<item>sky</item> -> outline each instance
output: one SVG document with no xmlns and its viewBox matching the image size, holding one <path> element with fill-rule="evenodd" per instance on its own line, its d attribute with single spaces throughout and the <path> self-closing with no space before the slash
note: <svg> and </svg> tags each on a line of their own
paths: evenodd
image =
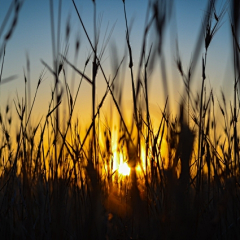
<svg viewBox="0 0 240 240">
<path fill-rule="evenodd" d="M 28 54 L 30 61 L 30 75 L 31 95 L 33 95 L 37 85 L 39 75 L 43 69 L 42 59 L 51 67 L 53 62 L 51 36 L 50 6 L 48 0 L 35 1 L 25 0 L 20 12 L 16 28 L 6 47 L 2 78 L 6 78 L 12 75 L 17 75 L 16 79 L 6 84 L 0 86 L 0 95 L 1 109 L 3 109 L 7 102 L 11 105 L 14 113 L 13 99 L 16 99 L 16 93 L 22 98 L 24 95 L 24 71 L 26 71 L 26 58 Z M 174 59 L 175 38 L 178 36 L 180 54 L 183 62 L 183 68 L 186 70 L 190 62 L 205 12 L 207 0 L 176 0 L 171 20 L 168 26 L 164 40 L 163 51 L 166 58 L 167 73 L 169 88 L 171 92 L 171 106 L 179 105 L 183 87 L 182 81 L 177 71 Z M 213 93 L 217 95 L 222 88 L 230 99 L 232 89 L 231 60 L 231 40 L 229 26 L 229 10 L 224 18 L 223 24 L 214 37 L 213 42 L 209 49 L 206 73 L 207 77 L 207 86 L 215 88 Z M 102 16 L 102 22 L 100 30 L 100 47 L 108 25 L 108 33 L 114 24 L 115 26 L 106 50 L 101 60 L 108 77 L 113 76 L 112 67 L 112 58 L 113 44 L 117 47 L 117 55 L 120 60 L 126 53 L 126 32 L 122 0 L 96 0 L 97 10 L 97 16 Z M 64 50 L 66 22 L 70 18 L 70 34 L 68 58 L 70 62 L 74 63 L 75 42 L 78 37 L 80 40 L 80 50 L 76 66 L 81 70 L 83 70 L 85 60 L 91 52 L 91 48 L 84 33 L 71 0 L 62 0 L 60 46 Z M 141 46 L 148 0 L 125 0 L 128 22 L 132 27 L 130 34 L 130 42 L 132 47 L 134 63 L 134 75 L 136 75 Z M 162 103 L 166 94 L 162 92 L 162 86 L 160 68 L 160 61 L 158 61 L 153 72 L 149 90 L 150 104 L 153 114 L 157 117 L 161 116 Z M 51 90 L 55 81 L 47 69 L 39 91 L 34 109 L 34 117 L 37 122 L 46 111 L 51 97 Z M 84 81 L 80 90 L 76 112 L 84 122 L 91 119 L 91 86 Z M 93 5 L 91 0 L 75 0 L 78 9 L 91 39 L 93 39 Z M 124 82 L 124 102 L 132 104 L 130 74 L 126 57 L 125 70 L 121 75 L 119 81 Z M 101 99 L 106 87 L 103 77 L 98 73 L 97 86 L 97 102 Z M 68 78 L 74 94 L 79 80 L 78 75 L 73 76 L 71 68 L 67 66 Z M 0 26 L 11 2 L 7 0 L 0 0 Z M 199 61 L 193 87 L 199 89 L 201 82 L 201 62 Z M 58 1 L 54 0 L 55 30 L 57 25 Z M 11 14 L 9 23 L 0 38 L 0 44 L 2 44 L 3 37 L 11 23 L 13 17 Z M 148 45 L 148 49 L 155 36 L 151 30 Z M 86 73 L 91 78 L 91 65 L 90 63 Z M 224 1 L 219 0 L 216 10 L 220 8 Z M 205 54 L 203 47 L 201 55 Z M 171 29 L 175 29 L 174 34 Z"/>
</svg>

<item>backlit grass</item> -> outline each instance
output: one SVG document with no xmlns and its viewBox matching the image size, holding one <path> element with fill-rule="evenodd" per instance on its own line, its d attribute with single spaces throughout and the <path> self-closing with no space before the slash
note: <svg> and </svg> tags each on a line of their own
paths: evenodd
<svg viewBox="0 0 240 240">
<path fill-rule="evenodd" d="M 60 52 L 60 21 L 54 22 L 54 14 L 61 15 L 61 0 L 58 9 L 54 9 L 53 0 L 50 1 L 53 65 L 48 65 L 49 59 L 41 60 L 44 68 L 39 77 L 35 92 L 29 92 L 29 65 L 24 75 L 25 89 L 24 96 L 14 98 L 12 110 L 9 105 L 0 109 L 0 238 L 5 239 L 240 239 L 239 168 L 240 164 L 238 124 L 239 114 L 239 26 L 238 1 L 229 1 L 220 8 L 216 9 L 214 0 L 210 0 L 204 13 L 198 41 L 188 68 L 184 70 L 176 39 L 175 54 L 175 65 L 183 81 L 184 89 L 177 110 L 178 114 L 173 116 L 168 101 L 169 85 L 165 75 L 166 67 L 163 51 L 163 38 L 170 20 L 173 6 L 173 1 L 149 1 L 139 59 L 133 58 L 129 18 L 125 2 L 122 0 L 126 31 L 126 44 L 127 54 L 118 59 L 113 56 L 114 76 L 106 72 L 102 64 L 104 53 L 112 36 L 114 27 L 108 31 L 102 45 L 100 45 L 97 12 L 98 1 L 93 1 L 94 18 L 88 21 L 93 21 L 94 35 L 91 39 L 74 0 L 72 3 L 91 50 L 81 68 L 69 60 L 67 55 L 69 40 L 70 26 L 67 22 L 65 34 L 66 47 Z M 206 87 L 208 65 L 209 49 L 214 42 L 226 11 L 230 13 L 234 62 L 233 97 L 230 103 L 226 102 L 223 91 L 220 100 L 215 97 L 212 90 Z M 159 67 L 163 75 L 156 80 L 162 82 L 162 88 L 158 91 L 165 96 L 165 104 L 159 108 L 162 117 L 156 120 L 152 116 L 149 101 L 149 77 L 153 69 Z M 84 80 L 91 86 L 91 96 L 85 101 L 91 101 L 92 121 L 88 123 L 84 136 L 80 131 L 81 126 L 74 111 L 78 102 L 78 96 Z M 34 123 L 32 114 L 39 89 L 46 74 L 53 76 L 54 82 L 47 110 L 39 122 Z M 0 62 L 3 70 L 5 54 L 5 47 L 14 32 L 22 2 L 14 0 L 9 10 L 14 14 L 13 22 L 5 34 L 0 30 Z M 131 77 L 130 81 L 132 103 L 130 120 L 126 118 L 123 101 L 123 87 L 118 77 L 123 69 L 125 60 Z M 192 77 L 199 63 L 201 67 L 201 89 L 191 89 Z M 71 90 L 66 68 L 71 69 L 79 78 L 74 94 Z M 105 91 L 99 100 L 96 95 L 98 78 L 101 73 L 105 82 Z M 102 110 L 106 103 L 110 99 L 110 112 L 116 115 L 107 117 L 115 123 L 108 123 Z M 0 81 L 1 85 L 14 78 L 3 79 L 1 70 Z M 78 38 L 75 46 L 76 58 L 80 50 Z M 87 76 L 86 69 L 90 66 L 92 70 L 91 76 Z M 150 41 L 150 31 L 154 31 L 156 37 Z M 13 119 L 10 110 L 15 111 L 17 117 Z M 17 126 L 16 132 L 12 131 L 13 121 Z M 219 126 L 220 116 L 224 125 L 223 129 Z M 5 21 L 11 21 L 7 13 Z M 221 116 L 215 114 L 220 108 Z M 1 26 L 6 27 L 4 21 Z"/>
</svg>

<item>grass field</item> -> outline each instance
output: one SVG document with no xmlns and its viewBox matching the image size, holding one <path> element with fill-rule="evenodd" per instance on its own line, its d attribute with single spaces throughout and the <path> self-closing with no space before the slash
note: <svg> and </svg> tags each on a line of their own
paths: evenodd
<svg viewBox="0 0 240 240">
<path fill-rule="evenodd" d="M 106 37 L 103 46 L 99 46 L 99 34 L 96 2 L 92 0 L 94 15 L 93 23 L 94 31 L 93 40 L 89 36 L 89 30 L 85 26 L 74 0 L 72 0 L 73 7 L 91 48 L 91 52 L 81 70 L 67 58 L 67 44 L 71 27 L 67 23 L 65 33 L 66 47 L 63 52 L 59 51 L 59 37 L 52 28 L 53 67 L 42 60 L 44 69 L 40 75 L 35 91 L 30 93 L 28 89 L 28 73 L 25 74 L 25 96 L 15 98 L 12 110 L 8 104 L 0 109 L 0 239 L 240 239 L 240 174 L 239 123 L 239 64 L 240 50 L 239 43 L 240 5 L 237 0 L 228 1 L 217 12 L 214 0 L 210 0 L 204 13 L 198 41 L 187 70 L 184 70 L 176 39 L 175 64 L 185 88 L 180 103 L 176 108 L 178 113 L 172 117 L 168 102 L 169 85 L 164 77 L 160 77 L 166 102 L 160 109 L 161 115 L 157 127 L 153 126 L 153 119 L 149 105 L 149 76 L 153 68 L 158 67 L 154 62 L 161 58 L 161 70 L 164 74 L 166 66 L 162 54 L 162 44 L 166 28 L 171 18 L 172 1 L 149 1 L 139 60 L 134 58 L 132 51 L 129 18 L 124 0 L 122 2 L 122 11 L 125 19 L 127 55 L 118 61 L 112 55 L 115 74 L 109 77 L 102 64 L 102 58 L 111 38 L 112 29 Z M 232 81 L 233 100 L 227 102 L 223 91 L 220 100 L 215 97 L 213 90 L 206 88 L 208 59 L 208 51 L 222 24 L 222 20 L 227 11 L 231 13 L 230 22 L 232 29 L 233 68 L 235 77 Z M 74 111 L 78 103 L 77 98 L 83 81 L 87 81 L 91 87 L 91 101 L 92 121 L 87 124 L 87 129 L 84 134 L 80 134 L 80 126 Z M 54 84 L 47 111 L 38 123 L 32 123 L 32 112 L 35 106 L 35 100 L 46 73 L 54 77 Z M 132 112 L 130 121 L 125 118 L 123 103 L 123 87 L 118 77 L 121 72 L 123 61 L 127 61 L 127 70 L 131 75 Z M 17 25 L 18 15 L 21 10 L 21 1 L 13 1 L 11 10 L 14 18 L 4 36 L 0 29 L 0 58 L 1 70 L 4 66 L 5 48 Z M 102 110 L 107 98 L 111 99 L 111 106 L 115 112 L 115 130 L 110 124 L 102 126 Z M 192 76 L 197 67 L 197 63 L 201 65 L 201 89 L 195 90 L 191 88 Z M 74 94 L 70 91 L 70 82 L 65 71 L 66 67 L 70 68 L 80 79 Z M 102 99 L 96 99 L 97 81 L 100 73 L 104 78 L 106 89 Z M 55 24 L 53 16 L 54 10 L 52 0 L 50 0 L 51 27 Z M 155 30 L 154 44 L 149 44 L 149 31 Z M 7 84 L 10 79 L 3 79 L 0 71 L 0 84 Z M 90 65 L 92 69 L 92 76 L 87 76 L 86 69 Z M 79 42 L 76 40 L 75 53 L 79 53 Z M 11 131 L 13 122 L 18 126 L 15 132 Z M 15 111 L 17 117 L 13 120 L 10 111 Z M 64 113 L 61 107 L 64 103 L 67 109 Z M 220 117 L 224 127 L 219 126 Z M 7 23 L 3 22 L 0 26 L 4 27 Z M 220 116 L 215 113 L 220 110 Z"/>
</svg>

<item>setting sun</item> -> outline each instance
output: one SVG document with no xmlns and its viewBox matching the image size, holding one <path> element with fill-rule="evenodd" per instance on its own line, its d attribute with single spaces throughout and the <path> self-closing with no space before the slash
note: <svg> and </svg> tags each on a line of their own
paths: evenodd
<svg viewBox="0 0 240 240">
<path fill-rule="evenodd" d="M 121 175 L 128 176 L 130 175 L 130 169 L 126 162 L 122 163 L 119 165 L 118 171 Z"/>
</svg>

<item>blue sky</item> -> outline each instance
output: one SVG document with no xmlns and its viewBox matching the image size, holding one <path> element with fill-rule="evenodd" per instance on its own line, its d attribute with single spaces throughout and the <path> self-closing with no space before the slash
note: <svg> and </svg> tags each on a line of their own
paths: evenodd
<svg viewBox="0 0 240 240">
<path fill-rule="evenodd" d="M 6 50 L 5 62 L 3 70 L 3 78 L 17 73 L 18 78 L 10 83 L 1 86 L 0 93 L 1 105 L 4 105 L 7 101 L 11 101 L 16 95 L 16 90 L 22 97 L 24 88 L 23 69 L 26 68 L 26 54 L 30 56 L 31 74 L 31 85 L 33 92 L 36 87 L 39 75 L 43 67 L 40 60 L 42 59 L 52 66 L 52 53 L 50 19 L 49 1 L 45 0 L 37 1 L 25 0 L 19 16 L 18 23 L 13 35 L 8 44 Z M 164 45 L 164 53 L 166 57 L 169 83 L 170 89 L 175 89 L 176 93 L 172 98 L 172 104 L 179 103 L 179 99 L 183 85 L 173 61 L 174 37 L 169 29 L 176 23 L 180 52 L 183 62 L 184 70 L 188 67 L 202 22 L 206 7 L 207 1 L 197 0 L 176 0 L 175 3 L 173 18 L 168 28 Z M 227 12 L 222 26 L 217 33 L 209 49 L 207 71 L 207 82 L 217 89 L 215 89 L 216 94 L 223 87 L 230 96 L 231 84 L 231 70 L 228 63 L 231 62 L 231 52 L 229 22 L 229 13 Z M 101 40 L 109 23 L 109 30 L 116 23 L 111 39 L 109 43 L 109 48 L 114 41 L 118 49 L 119 58 L 123 57 L 126 46 L 125 37 L 125 26 L 122 0 L 96 0 L 97 8 L 97 15 L 102 14 Z M 74 49 L 76 38 L 80 37 L 81 46 L 78 64 L 79 69 L 83 69 L 83 64 L 91 49 L 78 19 L 71 0 L 62 0 L 61 35 L 60 40 L 62 49 L 64 48 L 65 28 L 68 17 L 70 15 L 71 31 L 68 59 L 72 62 L 74 61 Z M 143 34 L 143 30 L 148 0 L 126 0 L 126 6 L 129 24 L 133 19 L 133 24 L 130 38 L 133 51 L 134 64 L 137 68 Z M 37 99 L 35 112 L 40 119 L 41 114 L 40 109 L 45 111 L 50 98 L 51 85 L 53 87 L 53 79 L 50 73 L 46 72 L 45 78 L 43 82 Z M 81 0 L 81 1 L 76 0 L 76 4 L 83 20 L 90 37 L 93 37 L 93 6 L 92 1 Z M 91 89 L 85 82 L 80 90 L 79 109 L 80 112 L 87 108 L 87 103 L 91 103 Z M 158 96 L 162 86 L 160 80 L 152 81 L 150 90 L 151 102 L 155 109 L 160 105 Z M 103 61 L 108 77 L 111 73 L 111 55 L 108 48 L 103 58 Z M 0 25 L 11 1 L 7 0 L 0 0 Z M 131 101 L 129 92 L 130 86 L 130 81 L 128 68 L 126 68 L 127 72 L 121 77 L 125 78 L 126 94 L 126 101 Z M 197 89 L 201 82 L 201 65 L 199 62 L 199 67 L 194 81 L 194 85 Z M 99 100 L 106 85 L 99 74 L 98 87 Z M 55 17 L 57 16 L 58 2 L 54 0 L 54 11 Z M 219 0 L 217 7 L 221 6 L 224 2 Z M 156 67 L 155 77 L 159 72 L 158 67 Z M 91 76 L 91 68 L 86 72 Z M 57 20 L 55 18 L 55 30 Z M 0 45 L 2 42 L 2 38 L 0 38 Z M 87 114 L 90 120 L 91 115 Z M 227 77 L 228 81 L 223 80 Z"/>
</svg>

